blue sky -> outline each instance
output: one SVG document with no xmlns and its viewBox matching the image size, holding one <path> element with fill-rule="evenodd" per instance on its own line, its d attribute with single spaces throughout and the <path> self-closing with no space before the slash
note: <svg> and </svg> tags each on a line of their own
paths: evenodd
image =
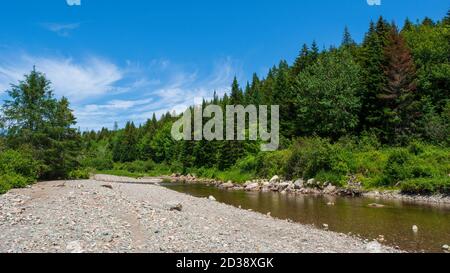
<svg viewBox="0 0 450 273">
<path fill-rule="evenodd" d="M 196 98 L 210 97 L 215 89 L 221 94 L 228 91 L 232 78 L 236 75 L 242 84 L 255 72 L 264 77 L 269 68 L 281 59 L 293 62 L 302 44 L 315 40 L 322 47 L 340 43 L 343 30 L 346 24 L 356 40 L 361 41 L 371 19 L 375 20 L 381 15 L 400 24 L 408 17 L 414 21 L 428 16 L 434 19 L 442 19 L 450 6 L 449 2 L 442 0 L 381 0 L 381 6 L 369 6 L 366 0 L 257 0 L 127 0 L 15 0 L 2 2 L 0 13 L 0 100 L 5 98 L 4 90 L 35 65 L 38 70 L 45 72 L 53 83 L 56 95 L 70 98 L 81 129 L 97 129 L 103 126 L 111 128 L 116 120 L 122 126 L 129 119 L 141 123 L 155 112 L 159 115 L 169 110 L 181 110 L 187 105 L 194 103 Z"/>
</svg>

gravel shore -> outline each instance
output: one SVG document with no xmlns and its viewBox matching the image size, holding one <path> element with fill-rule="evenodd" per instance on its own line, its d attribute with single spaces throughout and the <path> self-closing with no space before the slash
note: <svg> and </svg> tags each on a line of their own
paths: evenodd
<svg viewBox="0 0 450 273">
<path fill-rule="evenodd" d="M 397 252 L 393 249 L 374 242 L 368 242 L 342 234 L 317 229 L 313 227 L 276 219 L 257 213 L 243 210 L 207 199 L 197 198 L 172 191 L 150 183 L 141 184 L 137 183 L 113 183 L 102 181 L 85 180 L 81 181 L 58 181 L 38 183 L 29 188 L 14 190 L 0 197 L 0 252 L 103 252 L 125 253 L 132 252 L 157 253 L 198 252 L 202 253 L 253 252 L 259 253 L 278 252 L 308 253 L 323 252 Z"/>
</svg>

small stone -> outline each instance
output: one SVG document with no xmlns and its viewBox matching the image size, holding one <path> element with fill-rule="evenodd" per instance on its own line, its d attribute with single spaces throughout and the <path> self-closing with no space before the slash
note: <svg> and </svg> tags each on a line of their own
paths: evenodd
<svg viewBox="0 0 450 273">
<path fill-rule="evenodd" d="M 326 229 L 330 228 L 329 227 L 329 225 L 327 224 L 323 224 L 323 228 Z"/>
<path fill-rule="evenodd" d="M 72 253 L 82 253 L 84 252 L 80 242 L 78 241 L 73 241 L 68 243 L 66 249 Z"/>
<path fill-rule="evenodd" d="M 443 244 L 442 249 L 447 251 L 448 250 L 450 249 L 449 245 L 444 245 Z"/>
<path fill-rule="evenodd" d="M 179 211 L 181 212 L 183 208 L 183 207 L 181 203 L 169 203 L 166 205 L 170 211 Z"/>
<path fill-rule="evenodd" d="M 412 227 L 413 232 L 416 233 L 420 230 L 419 229 L 418 226 L 414 225 Z"/>
</svg>

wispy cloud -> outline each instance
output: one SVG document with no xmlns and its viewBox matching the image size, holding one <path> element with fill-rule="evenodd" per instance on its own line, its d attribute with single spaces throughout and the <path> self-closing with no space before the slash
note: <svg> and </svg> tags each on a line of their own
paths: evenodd
<svg viewBox="0 0 450 273">
<path fill-rule="evenodd" d="M 215 90 L 221 96 L 228 90 L 235 73 L 239 75 L 242 70 L 238 62 L 228 58 L 217 61 L 210 67 L 202 69 L 196 66 L 186 66 L 174 63 L 168 60 L 156 60 L 145 63 L 138 63 L 127 60 L 122 66 L 97 56 L 92 56 L 81 59 L 57 56 L 45 57 L 38 57 L 27 54 L 2 54 L 6 56 L 16 56 L 8 58 L 0 58 L 0 94 L 9 87 L 10 83 L 16 83 L 35 66 L 37 70 L 43 72 L 52 83 L 55 93 L 58 97 L 65 96 L 69 98 L 78 120 L 78 125 L 82 130 L 99 129 L 103 127 L 112 127 L 116 120 L 122 127 L 126 121 L 133 121 L 138 124 L 144 122 L 155 113 L 159 116 L 167 112 L 174 112 L 181 113 L 189 106 L 200 101 L 204 98 L 211 98 Z"/>
<path fill-rule="evenodd" d="M 58 23 L 45 23 L 41 24 L 44 28 L 57 34 L 60 36 L 64 37 L 68 37 L 73 30 L 77 29 L 82 25 L 79 23 L 70 23 L 66 24 Z"/>
<path fill-rule="evenodd" d="M 66 3 L 70 6 L 81 6 L 81 0 L 66 0 Z"/>
<path fill-rule="evenodd" d="M 70 58 L 52 57 L 36 57 L 28 55 L 22 55 L 19 59 L 2 60 L 0 63 L 0 87 L 2 91 L 8 88 L 9 84 L 16 83 L 35 66 L 40 71 L 46 74 L 51 81 L 56 94 L 60 96 L 66 96 L 72 101 L 79 102 L 89 98 L 94 98 L 113 91 L 119 87 L 115 84 L 122 79 L 124 74 L 118 66 L 106 60 L 96 57 L 90 57 L 83 61 L 77 62 Z"/>
<path fill-rule="evenodd" d="M 180 113 L 185 110 L 188 106 L 201 102 L 203 98 L 208 99 L 212 98 L 214 91 L 221 95 L 229 91 L 232 80 L 236 73 L 240 75 L 241 69 L 238 62 L 234 61 L 230 58 L 219 61 L 215 63 L 211 73 L 204 75 L 195 69 L 191 71 L 178 68 L 172 71 L 174 65 L 164 68 L 171 71 L 159 85 L 153 86 L 145 92 L 142 88 L 137 93 L 131 92 L 126 94 L 129 96 L 135 95 L 137 97 L 132 100 L 113 100 L 106 103 L 95 104 L 91 104 L 76 108 L 76 114 L 82 129 L 98 129 L 102 127 L 112 127 L 115 121 L 123 126 L 126 121 L 133 121 L 139 124 L 152 117 L 154 112 L 158 117 L 167 112 L 173 112 Z M 157 69 L 162 67 L 158 66 L 151 69 Z"/>
</svg>

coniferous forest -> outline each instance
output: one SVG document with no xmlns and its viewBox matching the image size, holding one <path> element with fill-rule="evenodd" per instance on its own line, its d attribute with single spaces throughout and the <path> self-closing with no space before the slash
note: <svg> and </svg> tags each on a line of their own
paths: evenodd
<svg viewBox="0 0 450 273">
<path fill-rule="evenodd" d="M 436 22 L 427 18 L 420 22 L 405 21 L 401 28 L 383 17 L 371 23 L 362 43 L 355 42 L 348 29 L 344 30 L 342 43 L 323 50 L 313 41 L 302 46 L 294 64 L 282 60 L 270 69 L 263 78 L 255 74 L 249 83 L 240 83 L 235 79 L 231 86 L 231 92 L 221 97 L 215 95 L 213 101 L 204 101 L 202 105 L 280 105 L 280 150 L 273 152 L 260 152 L 260 141 L 174 141 L 171 136 L 172 125 L 179 117 L 170 112 L 158 118 L 155 114 L 144 124 L 136 124 L 131 121 L 122 129 L 117 128 L 86 132 L 77 131 L 76 119 L 66 98 L 56 99 L 53 93 L 51 79 L 34 69 L 18 83 L 13 83 L 0 111 L 0 192 L 39 181 L 53 179 L 84 179 L 94 172 L 132 176 L 145 176 L 168 175 L 173 173 L 194 174 L 201 177 L 242 182 L 255 178 L 269 178 L 277 174 L 288 179 L 309 178 L 344 186 L 350 181 L 358 181 L 366 188 L 400 188 L 403 192 L 417 194 L 450 193 L 450 11 L 445 18 Z"/>
</svg>

